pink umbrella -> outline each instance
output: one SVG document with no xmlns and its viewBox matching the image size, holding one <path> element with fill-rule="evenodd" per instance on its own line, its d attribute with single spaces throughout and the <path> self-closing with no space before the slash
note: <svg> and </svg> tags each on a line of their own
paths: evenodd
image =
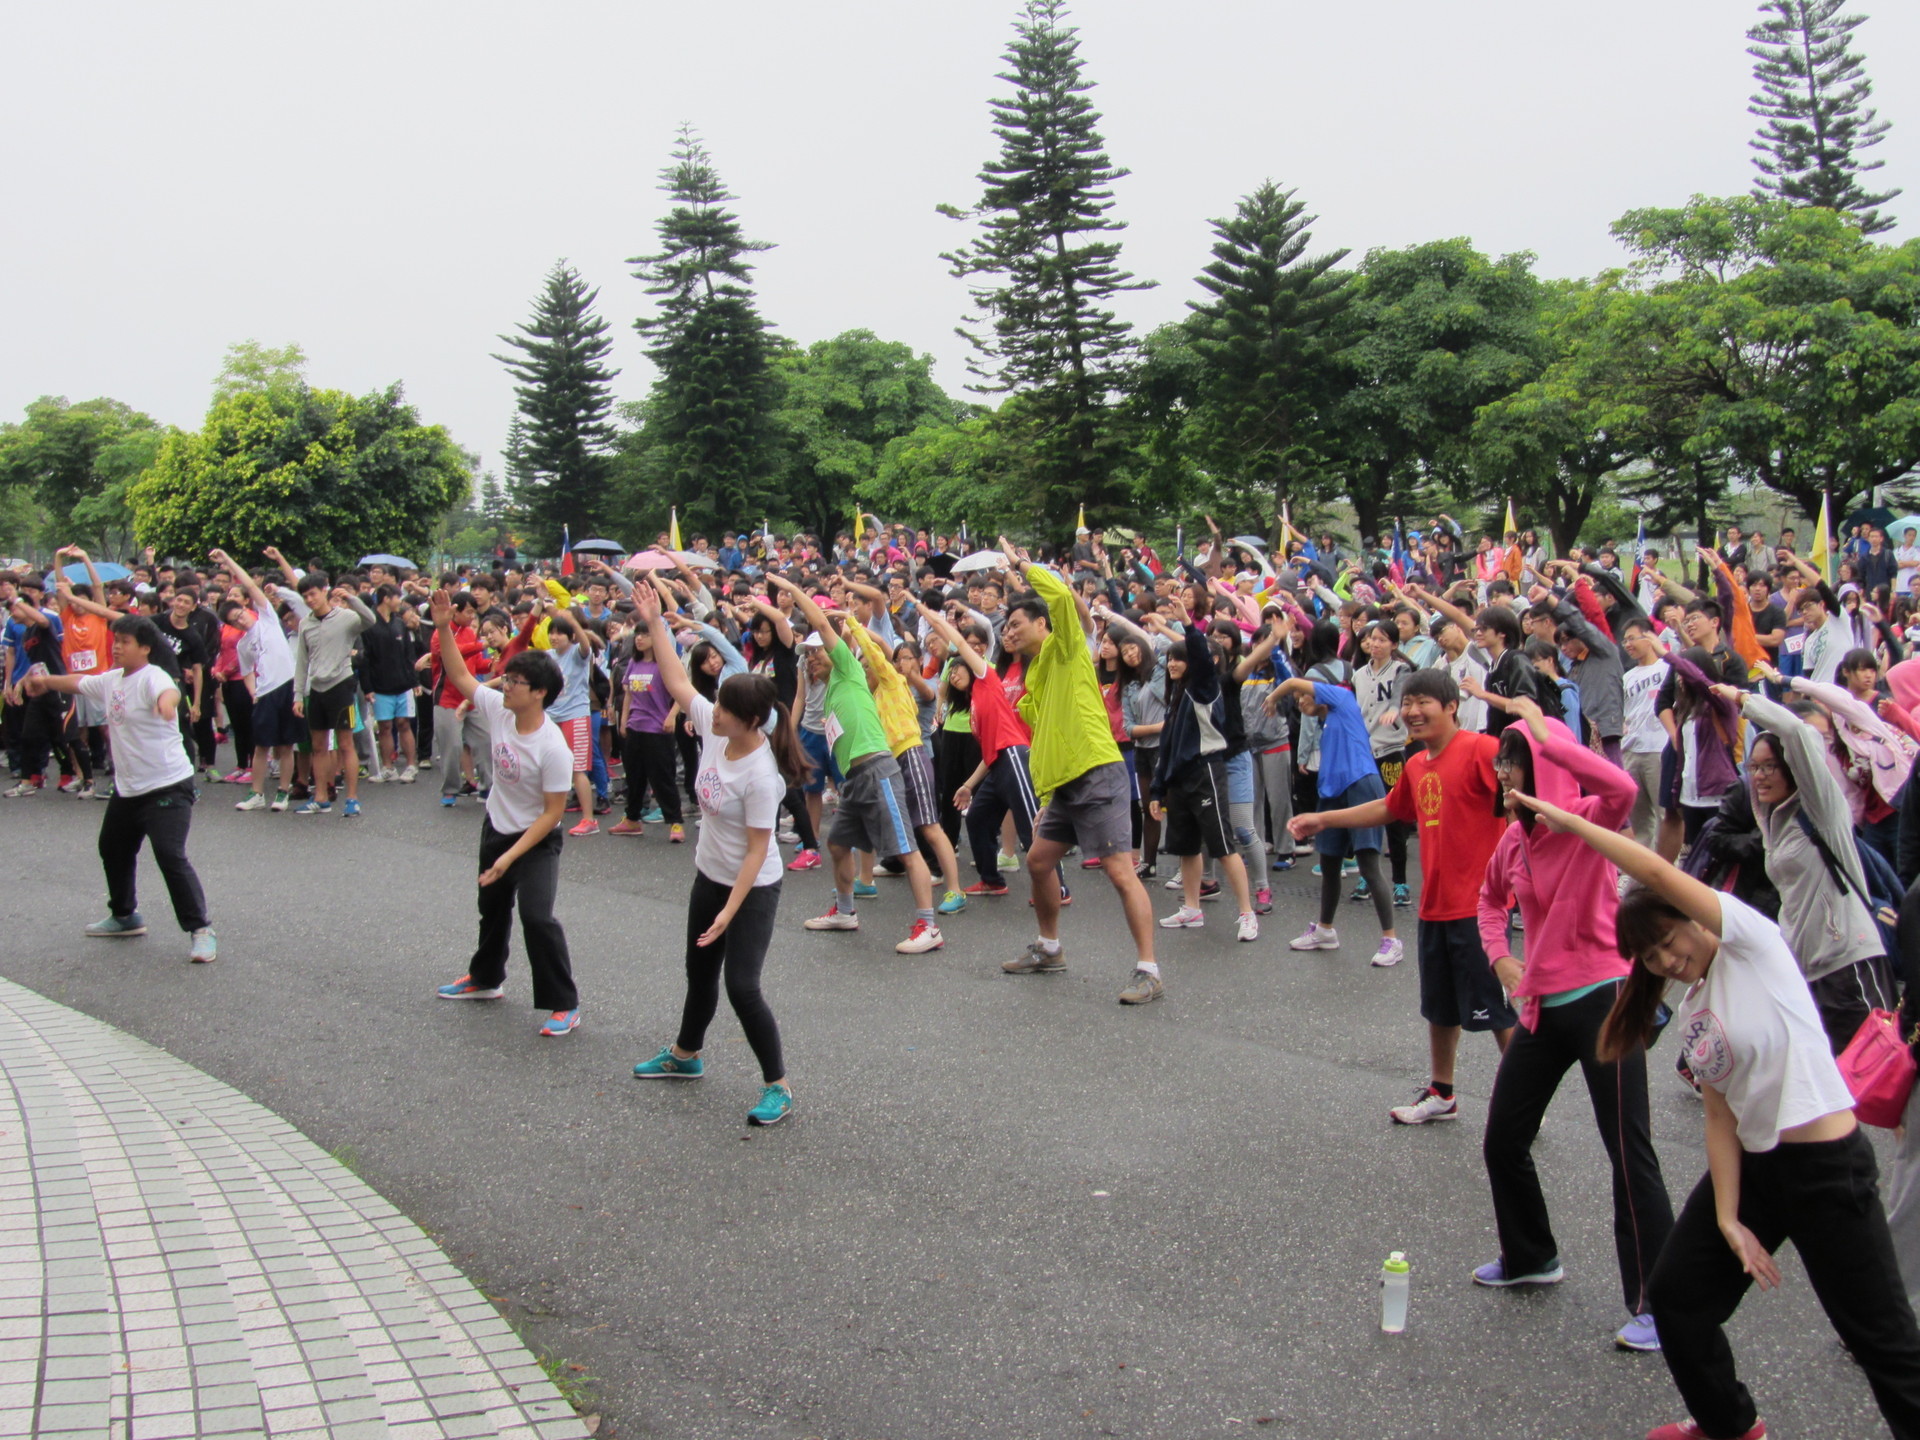
<svg viewBox="0 0 1920 1440">
<path fill-rule="evenodd" d="M 629 571 L 668 570 L 676 568 L 677 560 L 671 555 L 649 550 L 634 553 L 623 564 L 623 568 Z"/>
</svg>

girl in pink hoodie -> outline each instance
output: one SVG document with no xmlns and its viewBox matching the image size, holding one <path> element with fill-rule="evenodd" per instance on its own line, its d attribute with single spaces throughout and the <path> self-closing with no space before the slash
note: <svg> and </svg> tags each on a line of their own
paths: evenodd
<svg viewBox="0 0 1920 1440">
<path fill-rule="evenodd" d="M 1501 1245 L 1501 1257 L 1475 1270 L 1474 1281 L 1487 1286 L 1552 1285 L 1565 1277 L 1530 1149 L 1560 1082 L 1572 1065 L 1580 1065 L 1612 1172 L 1616 1249 L 1629 1321 L 1614 1337 L 1620 1348 L 1646 1351 L 1660 1348 L 1645 1288 L 1674 1219 L 1650 1131 L 1644 1049 L 1609 1064 L 1597 1059 L 1598 1036 L 1629 968 L 1615 942 L 1618 872 L 1575 836 L 1555 833 L 1509 797 L 1516 792 L 1537 796 L 1614 831 L 1628 823 L 1639 790 L 1632 776 L 1576 741 L 1564 723 L 1545 718 L 1530 698 L 1488 698 L 1522 722 L 1504 730 L 1494 769 L 1508 814 L 1515 816 L 1488 865 L 1478 901 L 1481 940 L 1503 985 L 1520 1005 L 1520 1025 L 1500 1062 L 1482 1144 Z M 1524 924 L 1526 960 L 1514 958 L 1508 934 L 1508 909 L 1517 900 Z"/>
</svg>

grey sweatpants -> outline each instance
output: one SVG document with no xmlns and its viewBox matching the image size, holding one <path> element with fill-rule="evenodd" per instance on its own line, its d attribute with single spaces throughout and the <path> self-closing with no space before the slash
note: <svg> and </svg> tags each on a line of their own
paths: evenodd
<svg viewBox="0 0 1920 1440">
<path fill-rule="evenodd" d="M 441 793 L 445 796 L 458 794 L 462 781 L 462 746 L 471 747 L 475 766 L 476 782 L 481 789 L 488 789 L 492 782 L 490 740 L 486 727 L 476 712 L 470 711 L 458 728 L 451 724 L 454 711 L 442 708 L 436 715 L 435 740 L 440 749 L 439 761 L 442 782 Z"/>
</svg>

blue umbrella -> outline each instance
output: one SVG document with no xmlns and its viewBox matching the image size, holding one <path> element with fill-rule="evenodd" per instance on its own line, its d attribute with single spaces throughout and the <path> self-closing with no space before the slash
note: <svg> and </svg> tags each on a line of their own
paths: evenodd
<svg viewBox="0 0 1920 1440">
<path fill-rule="evenodd" d="M 592 553 L 614 555 L 626 554 L 625 548 L 615 541 L 599 538 L 588 538 L 574 543 L 571 548 L 576 553 Z"/>
<path fill-rule="evenodd" d="M 128 578 L 131 573 L 127 567 L 111 562 L 96 562 L 94 567 L 103 583 Z M 71 583 L 82 584 L 90 582 L 86 564 L 76 562 L 66 566 L 61 572 Z M 47 578 L 50 585 L 54 579 L 50 572 Z"/>
<path fill-rule="evenodd" d="M 418 569 L 410 559 L 387 553 L 377 553 L 361 557 L 357 564 L 363 566 L 378 564 L 392 568 Z"/>
</svg>

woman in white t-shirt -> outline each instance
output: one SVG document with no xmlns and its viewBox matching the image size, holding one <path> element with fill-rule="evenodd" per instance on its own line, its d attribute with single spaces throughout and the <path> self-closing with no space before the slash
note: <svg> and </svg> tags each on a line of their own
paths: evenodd
<svg viewBox="0 0 1920 1440">
<path fill-rule="evenodd" d="M 636 1078 L 697 1079 L 705 1072 L 700 1053 L 717 1007 L 721 981 L 763 1073 L 763 1094 L 748 1116 L 749 1125 L 774 1125 L 789 1114 L 793 1097 L 785 1074 L 779 1028 L 761 990 L 761 975 L 775 922 L 784 867 L 771 836 L 788 789 L 803 779 L 808 765 L 787 707 L 779 702 L 774 681 L 764 674 L 736 673 L 722 681 L 712 701 L 699 694 L 675 652 L 658 597 L 648 587 L 635 587 L 640 623 L 650 629 L 659 676 L 702 744 L 694 790 L 702 813 L 687 924 L 687 991 L 676 1041 L 633 1069 Z"/>
<path fill-rule="evenodd" d="M 1620 902 L 1617 947 L 1634 965 L 1599 1036 L 1599 1058 L 1614 1061 L 1653 1038 L 1658 1007 L 1670 981 L 1687 986 L 1672 1021 L 1692 1073 L 1703 1083 L 1709 1172 L 1690 1195 L 1653 1271 L 1648 1291 L 1663 1354 L 1692 1419 L 1652 1430 L 1648 1440 L 1762 1436 L 1767 1432 L 1737 1371 L 1723 1328 L 1753 1282 L 1768 1290 L 1782 1283 L 1772 1252 L 1790 1238 L 1833 1326 L 1864 1373 L 1895 1436 L 1920 1436 L 1920 1332 L 1900 1278 L 1880 1196 L 1874 1150 L 1861 1131 L 1807 984 L 1778 927 L 1737 899 L 1708 887 L 1629 839 L 1532 797 L 1519 797 L 1555 830 L 1576 835 L 1643 886 Z"/>
</svg>

